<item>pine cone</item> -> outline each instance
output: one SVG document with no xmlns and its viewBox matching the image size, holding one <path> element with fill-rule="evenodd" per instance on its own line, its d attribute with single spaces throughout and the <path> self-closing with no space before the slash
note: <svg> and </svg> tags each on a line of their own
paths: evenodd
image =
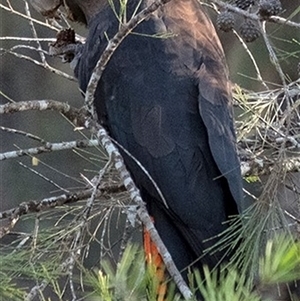
<svg viewBox="0 0 300 301">
<path fill-rule="evenodd" d="M 234 26 L 235 22 L 234 16 L 233 13 L 230 12 L 226 10 L 220 13 L 217 18 L 217 25 L 218 29 L 224 31 L 224 32 L 228 32 L 232 30 Z"/>
<path fill-rule="evenodd" d="M 261 34 L 259 29 L 256 24 L 252 21 L 251 20 L 247 20 L 241 25 L 240 30 L 240 34 L 243 39 L 247 42 L 249 43 L 252 42 L 257 39 L 260 35 Z"/>
<path fill-rule="evenodd" d="M 235 1 L 234 5 L 239 8 L 245 10 L 247 10 L 252 4 L 253 6 L 255 1 L 253 0 L 252 0 L 235 0 Z"/>
<path fill-rule="evenodd" d="M 280 0 L 260 0 L 259 7 L 259 13 L 263 18 L 267 18 L 273 15 L 276 15 L 280 13 L 282 9 L 282 6 Z"/>
</svg>

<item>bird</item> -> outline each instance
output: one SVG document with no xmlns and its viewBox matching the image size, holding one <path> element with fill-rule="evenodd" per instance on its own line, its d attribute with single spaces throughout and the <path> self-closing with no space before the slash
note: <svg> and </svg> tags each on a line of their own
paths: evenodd
<svg viewBox="0 0 300 301">
<path fill-rule="evenodd" d="M 204 251 L 217 242 L 217 236 L 228 227 L 225 223 L 231 215 L 237 214 L 243 210 L 242 180 L 237 150 L 228 70 L 223 49 L 212 22 L 197 0 L 172 0 L 160 7 L 134 29 L 122 42 L 113 54 L 104 71 L 96 89 L 94 103 L 99 121 L 115 141 L 122 146 L 121 152 L 127 167 L 140 192 L 159 234 L 170 253 L 175 264 L 186 279 L 187 267 L 201 268 L 204 264 L 212 268 L 226 258 L 225 250 L 210 255 Z M 75 74 L 78 79 L 81 91 L 85 92 L 96 64 L 111 38 L 118 32 L 121 23 L 151 4 L 150 0 L 131 0 L 126 3 L 126 8 L 120 6 L 120 1 L 96 0 L 64 0 L 64 4 L 73 20 L 83 23 L 89 28 L 86 41 L 76 58 Z M 159 188 L 159 192 L 137 161 L 145 168 Z"/>
</svg>

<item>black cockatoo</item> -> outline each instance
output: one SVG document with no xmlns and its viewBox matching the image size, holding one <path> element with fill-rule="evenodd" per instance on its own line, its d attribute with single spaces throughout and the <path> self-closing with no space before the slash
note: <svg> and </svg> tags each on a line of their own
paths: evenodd
<svg viewBox="0 0 300 301">
<path fill-rule="evenodd" d="M 200 267 L 205 264 L 212 268 L 223 258 L 223 252 L 203 256 L 203 251 L 214 243 L 216 239 L 208 240 L 226 229 L 225 222 L 229 215 L 237 214 L 242 206 L 242 186 L 239 162 L 236 151 L 236 144 L 232 114 L 230 86 L 223 50 L 212 23 L 203 11 L 197 0 L 172 0 L 153 13 L 127 36 L 112 56 L 97 87 L 95 97 L 95 106 L 99 121 L 108 130 L 109 134 L 143 165 L 160 189 L 167 204 L 162 201 L 154 185 L 133 159 L 124 153 L 125 162 L 142 195 L 159 233 L 179 270 L 183 270 L 196 260 L 195 266 Z M 117 33 L 120 25 L 119 13 L 121 10 L 119 1 L 97 0 L 63 0 L 70 16 L 76 21 L 85 23 L 89 30 L 86 42 L 82 50 L 77 55 L 77 63 L 75 73 L 79 80 L 81 90 L 85 91 L 93 70 L 109 39 Z M 152 3 L 148 0 L 127 0 L 125 17 L 129 18 Z"/>
</svg>

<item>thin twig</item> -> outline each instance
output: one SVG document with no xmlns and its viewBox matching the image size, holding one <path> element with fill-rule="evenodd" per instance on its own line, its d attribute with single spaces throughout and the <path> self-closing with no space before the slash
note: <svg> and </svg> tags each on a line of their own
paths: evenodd
<svg viewBox="0 0 300 301">
<path fill-rule="evenodd" d="M 57 40 L 54 38 L 36 38 L 26 37 L 8 36 L 3 36 L 5 37 L 0 37 L 0 42 L 2 39 L 2 41 L 6 40 L 10 41 L 14 41 L 31 42 L 54 42 Z"/>
<path fill-rule="evenodd" d="M 20 165 L 26 169 L 30 170 L 32 173 L 38 176 L 47 182 L 51 184 L 60 190 L 65 192 L 68 193 L 69 193 L 69 190 L 66 189 L 62 187 L 58 184 L 54 182 L 54 181 L 42 174 L 36 170 L 28 166 L 21 162 L 18 162 Z"/>
<path fill-rule="evenodd" d="M 252 53 L 247 45 L 237 32 L 236 30 L 233 30 L 234 35 L 237 37 L 241 44 L 243 48 L 244 48 L 250 59 L 251 60 L 256 72 L 257 79 L 260 83 L 261 82 L 265 89 L 269 90 L 269 88 L 265 81 L 263 79 L 260 70 Z"/>
<path fill-rule="evenodd" d="M 23 59 L 27 61 L 31 62 L 38 66 L 42 67 L 47 70 L 58 75 L 63 77 L 69 80 L 74 81 L 76 82 L 77 80 L 75 77 L 68 74 L 62 71 L 52 67 L 49 65 L 48 64 L 46 65 L 36 60 L 29 56 L 17 53 L 6 49 L 0 48 L 0 50 L 4 52 L 12 55 L 18 58 Z"/>
<path fill-rule="evenodd" d="M 13 14 L 21 17 L 27 20 L 29 20 L 35 23 L 43 26 L 53 30 L 56 31 L 58 31 L 62 29 L 62 26 L 61 28 L 55 27 L 45 22 L 37 20 L 37 19 L 30 17 L 29 17 L 26 15 L 15 10 L 11 7 L 6 6 L 0 3 L 0 8 L 9 12 Z"/>
<path fill-rule="evenodd" d="M 27 1 L 25 1 L 25 9 L 26 15 L 30 18 L 29 20 L 29 24 L 31 28 L 34 38 L 37 39 L 38 39 L 38 36 L 35 27 L 34 22 L 32 20 L 30 11 L 29 6 Z M 47 65 L 45 54 L 44 56 L 43 50 L 41 46 L 41 43 L 37 40 L 36 43 L 37 43 L 38 51 L 39 54 L 42 62 L 44 65 L 44 67 L 47 67 L 48 63 Z"/>
<path fill-rule="evenodd" d="M 43 139 L 42 138 L 27 132 L 11 128 L 0 126 L 0 130 L 1 130 L 5 132 L 19 135 L 24 136 L 28 138 L 39 142 L 43 144 L 44 144 L 48 143 Z M 0 157 L 1 159 L 1 154 Z"/>
</svg>

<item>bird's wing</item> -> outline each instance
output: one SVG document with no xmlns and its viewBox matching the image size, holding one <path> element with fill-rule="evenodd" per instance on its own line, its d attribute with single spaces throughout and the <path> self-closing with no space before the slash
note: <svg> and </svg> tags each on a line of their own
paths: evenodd
<svg viewBox="0 0 300 301">
<path fill-rule="evenodd" d="M 202 11 L 196 1 L 182 0 L 183 1 L 173 0 L 177 3 L 169 3 L 163 8 L 164 12 L 162 19 L 168 31 L 173 32 L 178 37 L 169 41 L 168 42 L 170 54 L 174 48 L 179 61 L 177 73 L 184 69 L 183 66 L 190 72 L 190 76 L 194 77 L 198 90 L 198 95 L 199 113 L 203 121 L 207 131 L 210 149 L 214 159 L 222 175 L 227 179 L 231 193 L 238 206 L 240 211 L 244 210 L 243 205 L 242 186 L 239 160 L 237 155 L 236 140 L 234 127 L 229 75 L 222 46 L 212 23 L 203 10 Z"/>
<path fill-rule="evenodd" d="M 232 112 L 231 97 L 228 86 L 229 82 L 226 74 L 222 73 L 223 68 L 219 68 L 220 62 L 211 60 L 204 57 L 202 65 L 197 73 L 199 93 L 199 111 L 207 130 L 209 143 L 210 148 L 214 159 L 222 175 L 227 179 L 231 193 L 239 207 L 240 212 L 242 210 L 241 205 L 243 201 L 241 185 L 241 180 L 240 165 L 236 150 L 236 140 Z"/>
</svg>

